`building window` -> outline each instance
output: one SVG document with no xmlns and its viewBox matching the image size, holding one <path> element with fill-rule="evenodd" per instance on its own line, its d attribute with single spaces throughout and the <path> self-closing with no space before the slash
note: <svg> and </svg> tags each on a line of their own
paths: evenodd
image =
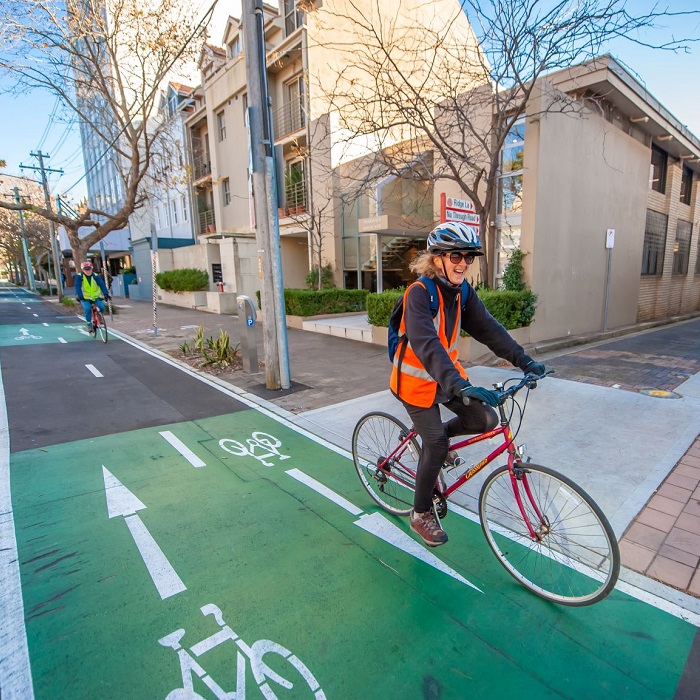
<svg viewBox="0 0 700 700">
<path fill-rule="evenodd" d="M 161 226 L 160 211 L 160 207 L 156 206 L 154 209 L 155 217 L 155 225 L 158 230 Z"/>
<path fill-rule="evenodd" d="M 667 156 L 666 152 L 652 144 L 651 153 L 650 176 L 650 189 L 661 193 L 665 193 L 667 162 Z"/>
<path fill-rule="evenodd" d="M 242 94 L 242 102 L 243 112 L 244 124 L 248 129 L 248 102 L 247 93 Z"/>
<path fill-rule="evenodd" d="M 672 274 L 683 276 L 687 275 L 688 271 L 690 247 L 692 232 L 692 223 L 680 219 L 677 221 L 676 238 L 674 245 L 673 269 Z"/>
<path fill-rule="evenodd" d="M 182 211 L 183 221 L 187 222 L 188 221 L 188 217 L 187 202 L 186 198 L 183 194 L 181 197 L 181 205 Z"/>
<path fill-rule="evenodd" d="M 663 269 L 663 262 L 667 231 L 668 220 L 668 216 L 652 210 L 647 211 L 641 275 L 646 276 L 661 276 Z"/>
<path fill-rule="evenodd" d="M 176 200 L 172 200 L 171 203 L 173 221 L 173 225 L 178 223 L 178 215 L 177 204 Z"/>
<path fill-rule="evenodd" d="M 682 174 L 680 198 L 680 202 L 689 205 L 691 200 L 693 177 L 693 171 L 685 165 L 682 170 Z"/>
<path fill-rule="evenodd" d="M 239 33 L 228 45 L 228 58 L 233 59 L 241 53 L 241 37 Z"/>
<path fill-rule="evenodd" d="M 221 112 L 217 113 L 216 117 L 217 119 L 217 123 L 218 139 L 220 142 L 226 139 L 226 134 L 225 113 L 223 109 Z"/>
<path fill-rule="evenodd" d="M 225 178 L 222 182 L 222 198 L 224 206 L 230 204 L 231 200 L 230 183 L 229 178 Z"/>
<path fill-rule="evenodd" d="M 512 126 L 504 142 L 500 155 L 498 189 L 498 214 L 505 216 L 520 213 L 522 208 L 522 187 L 524 163 L 523 159 L 525 131 L 525 121 L 519 121 Z"/>
</svg>

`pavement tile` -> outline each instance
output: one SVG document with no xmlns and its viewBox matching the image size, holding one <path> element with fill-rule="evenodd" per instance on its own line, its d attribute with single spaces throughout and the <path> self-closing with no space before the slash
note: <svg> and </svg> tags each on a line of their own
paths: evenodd
<svg viewBox="0 0 700 700">
<path fill-rule="evenodd" d="M 665 541 L 665 544 L 689 553 L 700 556 L 700 537 L 694 534 L 676 527 L 674 527 L 668 535 Z"/>
<path fill-rule="evenodd" d="M 696 468 L 700 468 L 700 458 L 692 455 L 688 453 L 681 459 L 682 463 Z"/>
<path fill-rule="evenodd" d="M 691 466 L 684 463 L 683 458 L 675 469 L 671 472 L 674 473 L 693 478 L 697 478 L 700 483 L 700 468 Z"/>
<path fill-rule="evenodd" d="M 677 516 L 684 510 L 684 503 L 657 494 L 652 497 L 646 506 L 670 515 Z"/>
<path fill-rule="evenodd" d="M 637 519 L 637 521 L 644 524 L 661 531 L 668 533 L 672 528 L 676 522 L 676 516 L 667 514 L 649 507 L 645 507 Z"/>
<path fill-rule="evenodd" d="M 667 533 L 641 523 L 634 522 L 625 534 L 625 538 L 635 543 L 657 551 L 665 539 Z M 700 550 L 700 539 L 697 546 Z"/>
<path fill-rule="evenodd" d="M 694 572 L 694 568 L 661 556 L 657 556 L 647 570 L 647 575 L 680 589 L 686 589 L 689 585 Z"/>
<path fill-rule="evenodd" d="M 680 474 L 674 469 L 664 483 L 670 484 L 692 491 L 697 487 L 700 480 L 687 475 Z"/>
<path fill-rule="evenodd" d="M 700 517 L 700 501 L 696 499 L 691 497 L 687 504 L 683 508 L 683 513 L 687 513 L 696 516 Z"/>
<path fill-rule="evenodd" d="M 695 596 L 700 597 L 700 570 L 695 572 L 688 589 L 688 592 Z"/>
<path fill-rule="evenodd" d="M 676 523 L 676 527 L 696 535 L 700 536 L 700 517 L 684 512 L 679 517 Z"/>
<path fill-rule="evenodd" d="M 660 547 L 659 553 L 660 555 L 677 562 L 696 568 L 700 562 L 700 555 L 695 555 L 673 547 L 668 544 L 665 544 Z"/>
<path fill-rule="evenodd" d="M 655 556 L 656 552 L 626 539 L 622 539 L 619 543 L 622 565 L 643 574 Z"/>
<path fill-rule="evenodd" d="M 681 487 L 666 483 L 664 483 L 656 492 L 661 495 L 684 504 L 687 502 L 693 493 L 692 491 Z"/>
</svg>

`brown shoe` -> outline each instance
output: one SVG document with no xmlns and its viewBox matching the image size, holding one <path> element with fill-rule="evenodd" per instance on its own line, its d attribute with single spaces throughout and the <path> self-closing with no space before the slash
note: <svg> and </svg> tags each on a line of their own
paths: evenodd
<svg viewBox="0 0 700 700">
<path fill-rule="evenodd" d="M 436 547 L 448 542 L 448 536 L 441 527 L 439 522 L 432 509 L 425 513 L 417 513 L 412 509 L 410 515 L 410 528 L 419 535 L 426 544 L 431 547 Z"/>
</svg>

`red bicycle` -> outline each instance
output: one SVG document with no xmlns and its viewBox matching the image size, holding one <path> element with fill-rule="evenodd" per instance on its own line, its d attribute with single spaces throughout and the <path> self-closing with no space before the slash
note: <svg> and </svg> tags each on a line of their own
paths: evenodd
<svg viewBox="0 0 700 700">
<path fill-rule="evenodd" d="M 98 332 L 104 344 L 108 342 L 108 334 L 104 316 L 97 305 L 94 301 L 90 301 L 91 315 L 92 329 L 90 333 L 93 337 L 97 337 Z"/>
<path fill-rule="evenodd" d="M 488 544 L 500 562 L 517 581 L 542 598 L 564 605 L 581 606 L 598 602 L 610 593 L 618 579 L 620 564 L 619 547 L 612 528 L 600 508 L 586 492 L 567 477 L 551 469 L 523 460 L 525 448 L 514 443 L 521 426 L 529 392 L 536 387 L 539 378 L 528 375 L 493 385 L 501 394 L 499 428 L 451 443 L 449 449 L 455 451 L 500 435 L 502 442 L 488 456 L 466 469 L 448 487 L 444 474 L 466 464 L 460 456 L 454 464 L 445 465 L 435 485 L 433 506 L 438 517 L 443 519 L 448 513 L 447 499 L 502 453 L 507 453 L 507 464 L 494 470 L 483 483 L 478 500 L 478 516 Z M 408 515 L 412 507 L 416 470 L 421 451 L 417 433 L 392 416 L 381 412 L 372 412 L 361 418 L 354 429 L 352 447 L 355 468 L 365 489 L 382 508 L 395 515 Z M 519 412 L 517 428 L 514 435 L 510 425 L 517 406 Z M 527 389 L 523 406 L 514 400 L 516 395 L 523 388 Z M 506 403 L 511 410 L 507 416 Z M 518 382 L 506 389 L 510 382 Z"/>
</svg>

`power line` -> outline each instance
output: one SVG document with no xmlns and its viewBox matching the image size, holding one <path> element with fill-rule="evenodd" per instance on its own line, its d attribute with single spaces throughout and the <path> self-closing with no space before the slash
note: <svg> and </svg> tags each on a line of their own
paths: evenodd
<svg viewBox="0 0 700 700">
<path fill-rule="evenodd" d="M 39 143 L 36 150 L 38 151 L 42 148 L 50 130 L 53 124 L 53 119 L 60 103 L 60 97 L 56 96 L 54 104 L 46 126 L 42 135 Z"/>
</svg>

